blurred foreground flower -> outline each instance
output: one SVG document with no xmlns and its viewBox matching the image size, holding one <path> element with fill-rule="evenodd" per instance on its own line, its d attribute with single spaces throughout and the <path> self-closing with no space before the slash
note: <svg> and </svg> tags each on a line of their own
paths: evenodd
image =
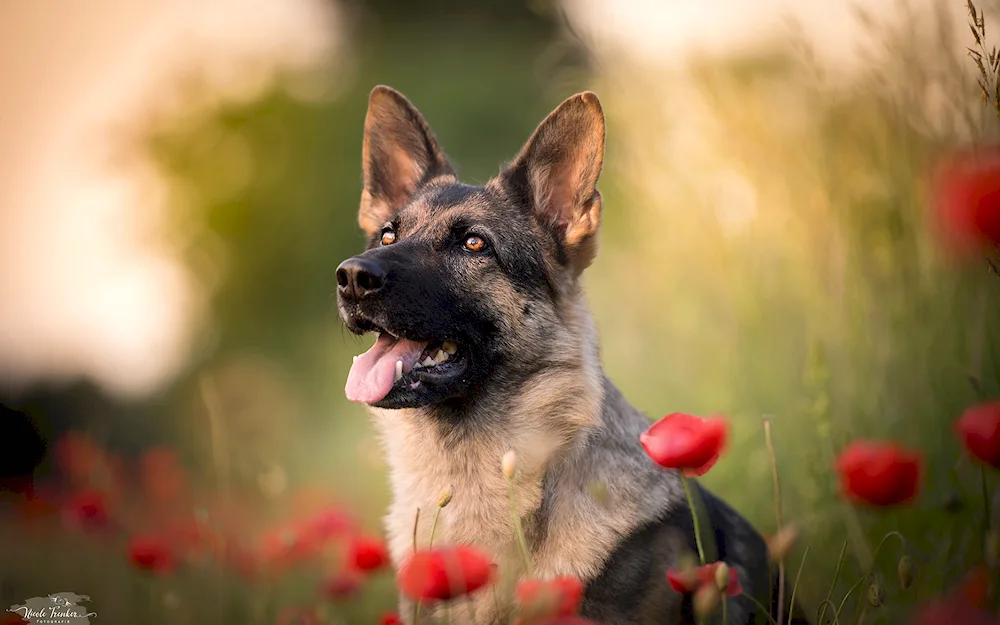
<svg viewBox="0 0 1000 625">
<path fill-rule="evenodd" d="M 150 503 L 164 505 L 177 503 L 187 493 L 188 487 L 187 473 L 178 460 L 172 450 L 162 447 L 155 447 L 146 451 L 141 458 L 139 464 L 139 473 L 143 490 Z"/>
<path fill-rule="evenodd" d="M 431 549 L 413 553 L 401 564 L 398 575 L 398 584 L 401 591 L 411 599 L 420 600 L 445 600 L 471 593 L 489 583 L 491 578 L 493 564 L 490 558 L 475 548 L 464 546 Z"/>
<path fill-rule="evenodd" d="M 325 598 L 337 601 L 346 599 L 355 595 L 361 588 L 365 580 L 363 575 L 359 572 L 353 569 L 345 569 L 329 576 L 322 582 L 321 589 L 321 593 Z"/>
<path fill-rule="evenodd" d="M 62 474 L 72 483 L 85 484 L 90 482 L 94 474 L 105 460 L 104 451 L 86 435 L 78 432 L 68 432 L 57 440 L 53 446 L 53 455 L 56 465 Z"/>
<path fill-rule="evenodd" d="M 945 243 L 959 254 L 973 254 L 986 248 L 1000 245 L 1000 148 L 990 147 L 972 150 L 950 156 L 938 165 L 933 178 L 933 206 L 940 231 Z"/>
<path fill-rule="evenodd" d="M 64 510 L 68 521 L 73 524 L 92 529 L 105 527 L 110 521 L 108 500 L 104 493 L 96 489 L 84 489 L 71 495 L 66 503 Z"/>
<path fill-rule="evenodd" d="M 922 459 L 919 453 L 905 449 L 896 443 L 879 443 L 867 441 L 855 441 L 842 451 L 837 460 L 836 467 L 844 494 L 852 500 L 878 506 L 887 506 L 904 503 L 913 499 L 918 493 Z"/>
<path fill-rule="evenodd" d="M 363 571 L 372 571 L 380 569 L 388 563 L 388 553 L 384 542 L 378 539 L 364 536 L 357 536 L 351 542 L 349 559 L 349 563 L 358 570 Z"/>
<path fill-rule="evenodd" d="M 522 616 L 539 617 L 568 616 L 575 614 L 581 601 L 583 590 L 583 585 L 579 579 L 571 577 L 559 577 L 549 580 L 530 579 L 519 581 L 515 589 L 515 596 L 522 609 Z"/>
<path fill-rule="evenodd" d="M 696 592 L 703 586 L 708 585 L 724 591 L 726 595 L 731 597 L 740 595 L 743 591 L 739 579 L 737 570 L 727 565 L 728 575 L 725 580 L 724 589 L 720 589 L 719 570 L 725 563 L 720 561 L 698 567 L 683 568 L 679 569 L 674 567 L 669 568 L 666 575 L 669 583 L 674 590 L 682 594 L 691 594 Z"/>
<path fill-rule="evenodd" d="M 168 574 L 174 569 L 176 562 L 173 551 L 167 542 L 157 537 L 151 536 L 138 536 L 131 539 L 128 546 L 128 553 L 131 563 L 137 568 L 157 574 Z"/>
<path fill-rule="evenodd" d="M 769 559 L 772 563 L 778 562 L 784 558 L 795 544 L 799 536 L 799 532 L 798 527 L 792 524 L 785 526 L 774 535 L 767 539 L 767 544 Z"/>
<path fill-rule="evenodd" d="M 950 625 L 954 624 L 969 625 L 1000 625 L 1000 621 L 985 611 L 991 584 L 991 573 L 986 567 L 982 566 L 973 569 L 962 581 L 958 589 L 947 596 L 919 607 L 914 614 L 911 625 Z"/>
<path fill-rule="evenodd" d="M 402 625 L 402 621 L 397 613 L 392 612 L 382 615 L 379 621 L 380 625 Z"/>
<path fill-rule="evenodd" d="M 662 418 L 641 434 L 640 441 L 647 454 L 660 465 L 666 468 L 683 470 L 685 476 L 699 476 L 705 474 L 715 464 L 724 448 L 728 437 L 728 425 L 725 420 L 718 418 L 704 419 L 696 416 L 680 413 L 673 413 Z"/>
<path fill-rule="evenodd" d="M 967 451 L 976 458 L 994 467 L 1000 468 L 1000 401 L 973 406 L 967 409 L 955 424 L 955 429 Z"/>
</svg>

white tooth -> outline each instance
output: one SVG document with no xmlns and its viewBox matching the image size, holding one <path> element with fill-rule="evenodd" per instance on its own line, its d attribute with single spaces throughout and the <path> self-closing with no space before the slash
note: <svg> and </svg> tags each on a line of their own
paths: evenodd
<svg viewBox="0 0 1000 625">
<path fill-rule="evenodd" d="M 435 363 L 439 364 L 445 362 L 449 357 L 447 353 L 439 349 L 434 358 Z"/>
<path fill-rule="evenodd" d="M 427 356 L 421 364 L 426 367 L 430 367 L 435 365 L 436 363 L 434 359 L 429 356 Z"/>
<path fill-rule="evenodd" d="M 457 345 L 450 341 L 445 341 L 442 346 L 443 351 L 450 355 L 454 355 L 457 351 Z"/>
<path fill-rule="evenodd" d="M 402 371 L 403 365 L 402 360 L 397 360 L 395 367 L 395 372 L 394 381 L 397 381 L 402 378 Z"/>
</svg>

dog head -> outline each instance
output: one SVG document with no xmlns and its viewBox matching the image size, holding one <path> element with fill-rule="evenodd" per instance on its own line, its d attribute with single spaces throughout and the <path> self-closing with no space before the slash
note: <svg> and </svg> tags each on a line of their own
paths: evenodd
<svg viewBox="0 0 1000 625">
<path fill-rule="evenodd" d="M 381 85 L 371 92 L 364 130 L 363 157 L 364 182 L 358 222 L 368 237 L 367 251 L 344 261 L 336 270 L 339 313 L 352 333 L 378 333 L 376 345 L 355 359 L 346 388 L 349 399 L 384 408 L 410 408 L 466 402 L 494 390 L 515 387 L 543 367 L 565 363 L 573 329 L 571 321 L 578 298 L 578 279 L 595 255 L 602 199 L 596 185 L 602 168 L 605 128 L 601 106 L 595 94 L 585 91 L 564 101 L 541 123 L 512 162 L 483 187 L 461 184 L 422 115 L 400 93 Z"/>
</svg>

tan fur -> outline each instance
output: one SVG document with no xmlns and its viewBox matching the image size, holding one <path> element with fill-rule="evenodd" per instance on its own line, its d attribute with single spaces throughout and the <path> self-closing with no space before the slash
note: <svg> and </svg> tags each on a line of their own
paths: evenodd
<svg viewBox="0 0 1000 625">
<path fill-rule="evenodd" d="M 515 495 L 521 518 L 527 518 L 538 509 L 542 499 L 542 477 L 552 463 L 570 460 L 582 429 L 599 424 L 603 395 L 593 325 L 580 297 L 567 311 L 567 322 L 562 344 L 566 346 L 564 361 L 573 364 L 572 371 L 558 370 L 542 372 L 525 386 L 517 404 L 509 407 L 510 418 L 505 428 L 450 446 L 430 419 L 414 410 L 370 410 L 380 431 L 389 466 L 394 498 L 386 523 L 391 553 L 397 565 L 412 549 L 413 521 L 418 507 L 422 511 L 417 544 L 426 548 L 439 493 L 450 484 L 456 492 L 451 503 L 442 512 L 435 539 L 438 544 L 471 544 L 494 556 L 508 572 L 517 555 L 508 503 L 507 485 L 500 468 L 502 456 L 510 449 L 518 454 Z M 556 497 L 557 508 L 548 534 L 555 539 L 539 544 L 533 554 L 532 569 L 537 576 L 572 575 L 585 579 L 593 576 L 623 529 L 600 524 L 595 502 L 578 486 Z M 499 615 L 491 593 L 482 593 L 475 602 L 477 622 L 493 622 Z"/>
</svg>

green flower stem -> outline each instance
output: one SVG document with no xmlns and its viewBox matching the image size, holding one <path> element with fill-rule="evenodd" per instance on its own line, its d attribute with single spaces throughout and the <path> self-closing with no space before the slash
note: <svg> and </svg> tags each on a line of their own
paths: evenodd
<svg viewBox="0 0 1000 625">
<path fill-rule="evenodd" d="M 508 493 L 510 504 L 512 519 L 516 537 L 526 574 L 530 576 L 531 572 L 531 568 L 530 557 L 526 546 L 526 542 L 517 509 L 512 478 L 508 478 Z"/>
<path fill-rule="evenodd" d="M 796 594 L 797 589 L 806 558 L 809 552 L 809 546 L 806 546 L 800 564 L 793 587 L 789 606 L 788 624 L 792 625 L 792 608 L 794 607 Z"/>
<path fill-rule="evenodd" d="M 869 575 L 865 574 L 852 585 L 841 601 L 835 614 L 835 619 L 838 619 L 843 610 L 848 599 L 855 590 L 864 582 L 868 579 Z"/>
<path fill-rule="evenodd" d="M 722 601 L 723 625 L 728 625 L 728 598 L 723 592 Z"/>
<path fill-rule="evenodd" d="M 700 527 L 697 510 L 687 478 L 681 472 L 681 480 L 692 517 L 697 548 L 701 564 L 706 565 L 706 559 L 703 546 Z"/>
<path fill-rule="evenodd" d="M 432 527 L 428 545 L 428 549 L 432 548 L 434 538 L 439 518 L 441 511 L 441 507 L 438 507 L 435 514 L 432 524 Z"/>
<path fill-rule="evenodd" d="M 431 536 L 427 541 L 427 548 L 429 549 L 434 546 L 434 534 L 437 530 L 437 521 L 441 514 L 441 506 L 438 506 L 438 508 L 434 513 L 434 521 L 431 525 Z M 417 619 L 420 615 L 420 600 L 417 601 L 417 606 L 413 611 L 413 625 L 417 625 Z M 413 550 L 417 551 L 417 526 L 413 525 Z M 420 519 L 420 508 L 417 508 L 417 518 Z M 446 613 L 450 621 L 451 618 L 450 613 Z"/>
<path fill-rule="evenodd" d="M 471 625 L 477 625 L 475 617 L 474 603 L 470 595 L 468 598 L 469 618 Z"/>
<path fill-rule="evenodd" d="M 432 527 L 428 545 L 428 549 L 432 548 L 435 533 L 442 507 L 438 506 L 432 523 Z M 419 616 L 421 607 L 421 603 L 418 599 L 414 613 L 414 625 L 417 625 L 417 620 Z M 416 523 L 415 521 L 414 532 L 414 551 L 416 551 L 417 545 L 417 538 Z M 419 520 L 419 509 L 418 507 L 417 516 L 417 520 Z"/>
<path fill-rule="evenodd" d="M 895 537 L 899 539 L 904 552 L 905 554 L 907 542 L 904 536 L 899 532 L 894 530 L 886 533 L 880 541 L 872 557 L 872 570 L 875 566 L 875 561 L 883 546 L 890 537 Z"/>
<path fill-rule="evenodd" d="M 759 611 L 765 615 L 771 625 L 777 625 L 777 624 L 774 618 L 770 613 L 770 609 L 766 608 L 756 599 L 752 596 L 745 592 L 741 595 L 748 599 L 756 606 Z"/>
<path fill-rule="evenodd" d="M 772 470 L 772 476 L 775 499 L 775 513 L 778 533 L 782 532 L 783 524 L 782 503 L 778 468 L 771 433 L 771 420 L 766 415 L 762 420 L 766 446 Z M 786 570 L 783 555 L 778 562 L 779 573 L 778 586 L 778 596 L 777 619 L 779 624 L 783 617 Z"/>
<path fill-rule="evenodd" d="M 980 467 L 981 485 L 984 504 L 984 532 L 989 533 L 992 523 L 991 508 L 987 482 L 987 478 L 985 465 L 981 463 Z"/>
<path fill-rule="evenodd" d="M 824 599 L 819 606 L 818 611 L 822 609 L 824 616 L 826 613 L 826 608 L 828 607 L 836 609 L 837 606 L 829 599 Z M 834 614 L 833 619 L 833 625 L 839 625 L 839 620 L 836 614 Z M 823 621 L 817 620 L 817 623 L 823 623 Z"/>
<path fill-rule="evenodd" d="M 848 543 L 845 539 L 837 564 L 831 584 L 826 597 L 817 609 L 817 623 L 822 624 L 824 616 L 826 615 L 828 606 L 833 607 L 832 596 L 836 586 L 842 566 Z"/>
</svg>

